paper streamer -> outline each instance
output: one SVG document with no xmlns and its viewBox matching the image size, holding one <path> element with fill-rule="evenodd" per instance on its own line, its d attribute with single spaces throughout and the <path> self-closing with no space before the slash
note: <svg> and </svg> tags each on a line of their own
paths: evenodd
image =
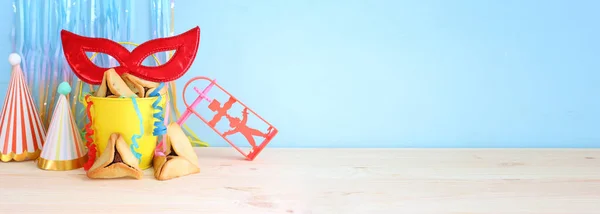
<svg viewBox="0 0 600 214">
<path fill-rule="evenodd" d="M 158 156 L 166 156 L 165 151 L 166 153 L 166 135 L 162 135 L 161 139 L 155 150 L 155 155 Z M 164 124 L 166 128 L 166 126 L 169 120 L 170 109 L 168 104 L 167 106 L 166 104 L 165 117 Z M 167 101 L 168 103 L 168 100 Z"/>
<path fill-rule="evenodd" d="M 133 103 L 134 108 L 138 117 L 140 129 L 140 134 L 134 134 L 131 139 L 132 139 L 132 143 L 130 147 L 131 150 L 134 155 L 138 160 L 139 161 L 141 161 L 141 153 L 138 153 L 136 149 L 139 148 L 139 144 L 137 140 L 141 139 L 141 138 L 144 133 L 143 122 L 143 118 L 142 118 L 136 99 L 137 98 L 131 97 L 131 99 Z"/>
<path fill-rule="evenodd" d="M 84 166 L 84 170 L 88 170 L 91 168 L 95 161 L 97 153 L 97 149 L 92 137 L 90 137 L 94 134 L 94 130 L 91 128 L 92 124 L 91 109 L 93 102 L 89 100 L 90 95 L 86 95 L 85 99 L 87 104 L 86 111 L 86 115 L 89 121 L 85 126 L 85 132 L 86 146 L 88 149 L 88 161 Z"/>
<path fill-rule="evenodd" d="M 158 87 L 151 93 L 150 92 L 149 97 L 158 97 L 156 101 L 152 104 L 153 109 L 154 108 L 155 112 L 153 116 L 156 120 L 154 123 L 155 128 L 153 132 L 153 136 L 161 136 L 165 134 L 167 130 L 164 124 L 163 112 L 163 108 L 159 105 L 162 99 L 159 92 L 164 86 L 164 83 L 160 83 Z"/>
<path fill-rule="evenodd" d="M 165 85 L 164 83 L 160 83 L 158 87 L 148 96 L 153 97 L 158 97 L 156 101 L 151 105 L 155 109 L 155 113 L 153 115 L 156 120 L 154 123 L 155 127 L 153 134 L 155 136 L 160 136 L 159 142 L 160 142 L 155 150 L 155 154 L 159 156 L 165 156 L 163 147 L 165 137 L 167 130 L 166 126 L 165 121 L 165 118 L 162 117 L 163 111 L 164 113 L 163 108 L 159 106 L 161 99 L 160 93 L 159 92 Z M 168 109 L 168 105 L 166 105 L 167 107 Z M 168 120 L 167 116 L 166 120 Z"/>
</svg>

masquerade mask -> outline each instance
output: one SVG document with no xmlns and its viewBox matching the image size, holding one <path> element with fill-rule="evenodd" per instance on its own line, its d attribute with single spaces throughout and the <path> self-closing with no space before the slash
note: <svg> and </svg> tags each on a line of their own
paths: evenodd
<svg viewBox="0 0 600 214">
<path fill-rule="evenodd" d="M 61 37 L 65 58 L 76 76 L 86 83 L 96 85 L 101 84 L 104 74 L 107 69 L 98 66 L 88 59 L 86 52 L 94 52 L 103 53 L 111 56 L 119 62 L 119 66 L 113 67 L 119 75 L 126 73 L 130 74 L 145 80 L 156 82 L 166 82 L 175 80 L 184 75 L 193 63 L 197 52 L 200 40 L 200 28 L 196 27 L 186 32 L 173 37 L 161 38 L 148 41 L 138 46 L 131 52 L 116 42 L 103 38 L 84 37 L 65 30 L 61 30 Z M 151 67 L 142 65 L 143 60 L 154 53 L 175 50 L 175 52 L 172 58 L 167 62 L 159 66 Z"/>
</svg>

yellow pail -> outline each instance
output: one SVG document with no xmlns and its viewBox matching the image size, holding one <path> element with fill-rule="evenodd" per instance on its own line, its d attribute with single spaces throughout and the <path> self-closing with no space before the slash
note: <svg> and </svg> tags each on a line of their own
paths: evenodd
<svg viewBox="0 0 600 214">
<path fill-rule="evenodd" d="M 133 136 L 141 134 L 140 123 L 132 98 L 112 98 L 90 97 L 90 99 L 93 103 L 91 108 L 92 124 L 94 131 L 94 142 L 97 144 L 98 156 L 102 154 L 108 142 L 109 138 L 112 133 L 120 133 L 131 147 Z M 154 126 L 154 122 L 158 120 L 153 117 L 153 114 L 159 112 L 151 106 L 159 97 L 153 97 L 149 98 L 135 98 L 138 107 L 141 114 L 143 130 L 144 132 L 140 139 L 137 139 L 139 147 L 135 150 L 141 154 L 140 169 L 146 169 L 152 167 L 152 161 L 157 142 L 157 136 L 153 136 Z M 158 104 L 164 109 L 166 99 L 163 96 Z"/>
</svg>

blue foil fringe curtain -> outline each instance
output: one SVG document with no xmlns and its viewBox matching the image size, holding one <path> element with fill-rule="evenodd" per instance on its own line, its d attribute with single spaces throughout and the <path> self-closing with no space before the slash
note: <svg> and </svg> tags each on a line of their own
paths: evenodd
<svg viewBox="0 0 600 214">
<path fill-rule="evenodd" d="M 47 129 L 58 97 L 56 90 L 60 82 L 67 81 L 74 89 L 69 98 L 79 130 L 83 130 L 86 123 L 84 107 L 78 100 L 77 95 L 88 93 L 92 90 L 86 83 L 80 92 L 78 87 L 79 79 L 73 74 L 64 57 L 59 33 L 63 29 L 85 36 L 106 38 L 119 42 L 129 42 L 140 43 L 144 41 L 132 41 L 135 25 L 134 0 L 63 0 L 47 1 L 25 0 L 12 0 L 14 23 L 11 34 L 13 43 L 13 51 L 21 55 L 24 74 L 45 127 Z M 150 0 L 150 10 L 151 38 L 162 38 L 174 35 L 174 0 Z M 170 82 L 168 93 L 170 98 L 168 104 L 173 111 L 169 121 L 174 122 L 180 114 L 177 110 L 176 97 L 176 83 Z M 115 67 L 117 62 L 106 54 L 98 54 L 94 60 L 95 64 L 101 67 Z M 209 146 L 201 140 L 185 125 L 183 130 L 190 136 L 193 146 Z M 167 62 L 174 52 L 156 53 L 161 63 Z M 152 60 L 147 60 L 151 65 L 156 63 Z M 88 53 L 89 57 L 94 53 Z"/>
<path fill-rule="evenodd" d="M 65 0 L 47 1 L 25 0 L 12 0 L 14 23 L 12 31 L 13 51 L 21 55 L 22 59 L 23 70 L 32 95 L 46 128 L 48 127 L 54 107 L 58 97 L 56 89 L 61 81 L 68 81 L 75 89 L 79 80 L 72 72 L 64 58 L 60 36 L 60 31 L 64 29 L 84 36 L 101 37 L 107 38 L 117 41 L 130 41 L 133 33 L 133 24 L 132 0 Z M 94 64 L 104 67 L 111 67 L 116 65 L 116 61 L 105 54 L 98 54 Z M 77 102 L 76 93 L 71 93 L 70 101 L 76 118 L 84 118 L 83 106 Z M 83 128 L 85 121 L 78 120 L 79 129 Z"/>
<path fill-rule="evenodd" d="M 162 38 L 172 36 L 174 35 L 172 23 L 172 11 L 174 8 L 174 0 L 151 0 L 150 3 L 151 8 L 150 13 L 151 34 L 151 38 Z M 170 52 L 162 52 L 156 54 L 161 63 L 165 63 L 169 58 Z"/>
</svg>

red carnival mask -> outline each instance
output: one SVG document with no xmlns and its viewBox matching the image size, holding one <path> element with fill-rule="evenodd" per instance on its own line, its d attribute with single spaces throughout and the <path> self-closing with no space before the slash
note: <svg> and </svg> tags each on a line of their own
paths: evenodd
<svg viewBox="0 0 600 214">
<path fill-rule="evenodd" d="M 107 69 L 97 66 L 87 57 L 86 52 L 94 52 L 103 53 L 111 56 L 119 62 L 119 66 L 114 68 L 119 74 L 128 73 L 143 79 L 156 82 L 166 82 L 176 80 L 185 74 L 192 64 L 195 58 L 198 48 L 200 40 L 200 28 L 196 27 L 186 32 L 176 36 L 151 40 L 140 45 L 131 52 L 127 49 L 116 42 L 103 38 L 84 37 L 65 30 L 61 30 L 61 39 L 66 60 L 77 77 L 89 84 L 99 85 L 102 81 L 104 73 Z M 167 62 L 158 66 L 150 67 L 142 65 L 142 62 L 149 56 L 158 52 L 170 51 L 175 50 L 175 52 L 172 58 Z"/>
</svg>

